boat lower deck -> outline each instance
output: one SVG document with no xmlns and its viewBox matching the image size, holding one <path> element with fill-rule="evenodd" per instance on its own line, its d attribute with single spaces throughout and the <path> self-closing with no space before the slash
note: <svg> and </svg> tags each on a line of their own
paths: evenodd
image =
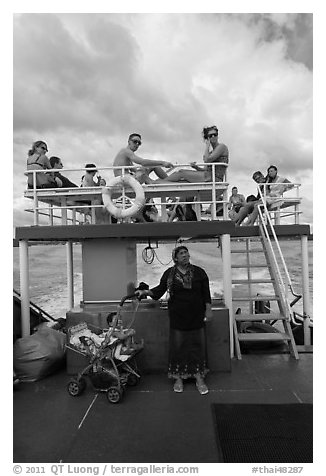
<svg viewBox="0 0 326 476">
<path fill-rule="evenodd" d="M 14 440 L 13 461 L 21 463 L 71 463 L 217 463 L 221 462 L 216 442 L 212 403 L 260 403 L 269 404 L 312 403 L 312 353 L 302 352 L 299 361 L 295 361 L 289 354 L 246 354 L 241 361 L 232 360 L 232 372 L 212 373 L 207 376 L 207 383 L 210 389 L 209 395 L 200 396 L 193 382 L 186 382 L 183 394 L 173 393 L 171 381 L 163 374 L 151 374 L 143 375 L 137 387 L 128 387 L 120 404 L 110 404 L 103 393 L 96 394 L 90 384 L 80 397 L 71 397 L 65 389 L 69 378 L 64 369 L 35 383 L 20 383 L 14 393 L 14 413 L 13 420 Z"/>
</svg>

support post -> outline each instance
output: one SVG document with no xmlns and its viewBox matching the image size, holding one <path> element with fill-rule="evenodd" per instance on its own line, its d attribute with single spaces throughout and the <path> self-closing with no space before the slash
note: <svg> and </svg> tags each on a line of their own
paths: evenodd
<svg viewBox="0 0 326 476">
<path fill-rule="evenodd" d="M 74 306 L 74 288 L 73 267 L 73 244 L 71 241 L 67 241 L 66 246 L 67 269 L 67 277 L 68 299 L 68 309 L 72 309 Z"/>
<path fill-rule="evenodd" d="M 53 205 L 51 202 L 49 209 L 49 225 L 52 226 L 54 225 L 54 218 L 53 209 Z"/>
<path fill-rule="evenodd" d="M 39 225 L 39 216 L 38 203 L 38 199 L 36 187 L 36 171 L 33 171 L 33 189 L 34 215 L 34 225 L 37 226 Z"/>
<path fill-rule="evenodd" d="M 20 271 L 20 283 L 21 305 L 21 321 L 22 337 L 30 336 L 30 308 L 29 285 L 29 270 L 28 247 L 28 240 L 23 240 L 19 242 Z"/>
<path fill-rule="evenodd" d="M 232 293 L 232 283 L 231 260 L 231 242 L 229 234 L 221 235 L 222 256 L 223 272 L 223 278 L 224 298 L 225 304 L 229 310 L 229 316 L 230 348 L 230 353 L 231 359 L 234 355 L 233 326 L 233 322 L 234 316 L 233 316 Z"/>
<path fill-rule="evenodd" d="M 304 345 L 311 345 L 311 338 L 309 322 L 310 310 L 309 282 L 309 272 L 308 249 L 308 238 L 306 234 L 301 237 L 301 243 L 302 265 L 302 278 L 303 300 L 303 314 L 304 322 L 303 320 L 304 340 Z"/>
<path fill-rule="evenodd" d="M 61 208 L 62 223 L 60 224 L 64 225 L 67 225 L 67 210 L 66 205 L 67 207 L 67 201 L 65 197 L 62 197 L 61 203 L 62 209 Z"/>
</svg>

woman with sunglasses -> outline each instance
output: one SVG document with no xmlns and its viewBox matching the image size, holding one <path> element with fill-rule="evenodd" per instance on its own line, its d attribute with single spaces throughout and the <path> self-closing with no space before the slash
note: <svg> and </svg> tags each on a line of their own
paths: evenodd
<svg viewBox="0 0 326 476">
<path fill-rule="evenodd" d="M 218 141 L 218 128 L 214 125 L 209 127 L 204 127 L 202 133 L 205 143 L 205 147 L 203 157 L 203 161 L 206 165 L 203 167 L 198 166 L 195 161 L 190 163 L 191 167 L 196 170 L 185 169 L 181 169 L 172 173 L 163 180 L 159 180 L 156 182 L 175 182 L 184 181 L 192 183 L 205 182 L 212 182 L 212 166 L 207 165 L 216 162 L 222 162 L 228 165 L 229 159 L 229 152 L 226 145 Z M 217 165 L 214 167 L 215 171 L 215 181 L 220 182 L 224 181 L 226 166 L 221 165 Z"/>
<path fill-rule="evenodd" d="M 28 151 L 27 166 L 27 170 L 51 170 L 52 168 L 50 161 L 46 154 L 48 150 L 46 143 L 42 141 L 37 141 L 32 144 L 32 148 Z M 36 188 L 52 188 L 61 187 L 62 183 L 60 179 L 54 177 L 54 173 L 36 173 Z M 28 174 L 28 188 L 33 188 L 33 173 Z"/>
</svg>

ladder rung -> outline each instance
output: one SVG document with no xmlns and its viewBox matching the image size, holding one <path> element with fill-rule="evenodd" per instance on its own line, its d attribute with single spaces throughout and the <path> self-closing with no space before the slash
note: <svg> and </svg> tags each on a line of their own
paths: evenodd
<svg viewBox="0 0 326 476">
<path fill-rule="evenodd" d="M 254 253 L 260 253 L 265 251 L 262 249 L 240 249 L 238 250 L 231 250 L 231 253 L 249 253 L 247 254 Z"/>
<path fill-rule="evenodd" d="M 231 268 L 254 268 L 258 267 L 265 268 L 269 268 L 267 264 L 239 264 L 235 265 L 231 265 Z"/>
<path fill-rule="evenodd" d="M 267 300 L 272 301 L 270 300 L 277 301 L 281 299 L 279 297 L 274 295 L 275 296 L 252 296 L 236 297 L 232 298 L 232 301 L 265 301 Z"/>
<path fill-rule="evenodd" d="M 239 322 L 252 321 L 256 322 L 257 321 L 264 321 L 262 320 L 270 321 L 283 320 L 288 320 L 285 316 L 279 313 L 266 313 L 248 314 L 244 314 L 240 313 L 242 314 L 235 314 L 235 320 Z"/>
<path fill-rule="evenodd" d="M 239 342 L 240 341 L 284 341 L 284 340 L 288 341 L 292 340 L 288 334 L 284 333 L 276 332 L 278 333 L 238 333 Z"/>
<path fill-rule="evenodd" d="M 234 279 L 236 280 L 232 280 L 232 284 L 240 284 L 261 283 L 272 283 L 275 281 L 272 279 Z"/>
</svg>

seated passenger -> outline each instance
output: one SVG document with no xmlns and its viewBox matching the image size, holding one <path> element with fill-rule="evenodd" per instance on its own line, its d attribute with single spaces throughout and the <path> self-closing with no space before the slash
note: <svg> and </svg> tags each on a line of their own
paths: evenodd
<svg viewBox="0 0 326 476">
<path fill-rule="evenodd" d="M 273 169 L 272 174 L 273 176 L 272 181 L 268 182 L 275 185 L 266 186 L 265 199 L 266 204 L 268 211 L 276 204 L 280 204 L 281 197 L 286 190 L 293 188 L 293 184 L 286 178 L 277 176 L 277 169 L 275 166 L 271 166 L 268 170 Z M 247 215 L 251 213 L 246 225 L 254 225 L 255 222 L 258 216 L 258 206 L 262 204 L 262 200 L 260 199 L 253 203 L 253 208 Z M 266 182 L 266 178 L 262 179 L 261 175 L 259 175 L 256 171 L 253 177 L 256 182 L 261 183 Z M 236 224 L 240 224 L 239 221 L 239 217 L 243 209 L 241 209 L 237 218 Z M 244 207 L 242 208 L 247 208 L 247 205 Z M 276 173 L 274 173 L 276 168 Z M 264 195 L 264 190 L 262 192 Z"/>
<path fill-rule="evenodd" d="M 197 221 L 197 216 L 193 208 L 191 203 L 180 204 L 178 199 L 175 203 L 167 206 L 168 222 L 175 221 Z M 192 201 L 193 197 L 186 197 L 184 201 Z"/>
<path fill-rule="evenodd" d="M 267 192 L 270 197 L 278 197 L 282 196 L 285 191 L 289 190 L 295 186 L 286 178 L 281 177 L 277 174 L 278 170 L 276 166 L 270 165 L 267 170 L 266 183 L 275 184 L 267 186 Z"/>
<path fill-rule="evenodd" d="M 63 176 L 60 172 L 54 172 L 54 177 L 59 179 L 63 185 L 60 185 L 64 188 L 74 187 L 78 187 L 77 185 L 70 181 L 67 177 Z M 55 156 L 53 156 L 49 158 L 51 166 L 54 169 L 61 169 L 64 167 L 60 158 Z"/>
<path fill-rule="evenodd" d="M 96 165 L 94 164 L 86 164 L 84 169 L 93 169 L 91 170 L 87 170 L 85 171 L 85 175 L 82 176 L 82 180 L 81 187 L 89 187 L 104 186 L 106 185 L 106 181 L 100 176 L 97 177 L 97 182 L 94 181 L 94 178 L 98 171 L 96 169 Z"/>
<path fill-rule="evenodd" d="M 33 143 L 32 148 L 28 151 L 27 166 L 27 171 L 38 170 L 52 170 L 51 164 L 46 154 L 48 151 L 47 144 L 43 141 L 37 141 Z M 62 186 L 62 183 L 59 178 L 54 177 L 54 173 L 36 173 L 36 188 L 40 189 L 43 188 L 54 188 Z M 33 173 L 26 173 L 28 176 L 28 188 L 33 188 Z"/>
<path fill-rule="evenodd" d="M 85 165 L 85 174 L 82 179 L 81 187 L 101 187 L 106 185 L 106 181 L 102 177 L 98 175 L 96 182 L 94 179 L 95 175 L 97 174 L 96 165 L 91 163 Z M 103 203 L 102 198 L 96 198 L 92 200 L 92 205 L 95 205 L 95 212 L 96 224 L 100 224 L 115 223 L 117 222 L 116 218 L 115 218 L 109 214 L 105 207 L 103 207 Z"/>
<path fill-rule="evenodd" d="M 145 183 L 147 184 L 156 182 L 148 176 L 151 172 L 155 172 L 160 179 L 163 179 L 167 177 L 166 172 L 160 167 L 169 168 L 173 168 L 173 164 L 171 162 L 148 159 L 141 158 L 135 154 L 141 144 L 141 136 L 137 133 L 133 133 L 128 137 L 128 146 L 119 151 L 113 162 L 113 166 L 128 166 L 132 167 L 133 165 L 138 164 L 142 166 L 137 169 L 133 168 L 118 169 L 114 169 L 114 175 L 117 176 L 122 175 L 123 172 L 134 176 L 141 183 Z"/>
<path fill-rule="evenodd" d="M 216 126 L 204 127 L 202 133 L 205 142 L 205 146 L 203 158 L 203 161 L 208 164 L 216 162 L 222 162 L 228 165 L 229 159 L 229 152 L 226 145 L 218 142 L 218 130 Z M 196 170 L 185 169 L 181 169 L 172 173 L 163 180 L 159 180 L 156 182 L 175 182 L 184 181 L 192 183 L 207 182 L 213 181 L 212 172 L 213 167 L 209 165 L 203 167 L 197 166 L 195 161 L 190 164 Z M 223 182 L 225 175 L 226 167 L 222 165 L 218 165 L 214 167 L 215 171 L 215 182 Z"/>
<path fill-rule="evenodd" d="M 257 198 L 256 196 L 254 200 L 250 199 L 250 202 L 247 198 L 247 203 L 242 207 L 240 209 L 238 213 L 236 213 L 232 219 L 235 223 L 236 225 L 240 225 L 246 217 L 247 217 L 254 212 L 255 206 L 259 201 L 260 203 L 260 196 L 258 192 Z M 253 179 L 256 183 L 265 183 L 265 178 L 261 171 L 255 171 L 252 177 Z M 264 187 L 261 187 L 262 192 Z M 250 197 L 254 197 L 255 196 L 250 196 Z"/>
<path fill-rule="evenodd" d="M 238 188 L 233 186 L 231 195 L 229 199 L 229 209 L 230 209 L 229 213 L 229 217 L 233 220 L 236 214 L 240 211 L 241 207 L 245 205 L 246 203 L 244 195 L 238 193 Z"/>
</svg>

